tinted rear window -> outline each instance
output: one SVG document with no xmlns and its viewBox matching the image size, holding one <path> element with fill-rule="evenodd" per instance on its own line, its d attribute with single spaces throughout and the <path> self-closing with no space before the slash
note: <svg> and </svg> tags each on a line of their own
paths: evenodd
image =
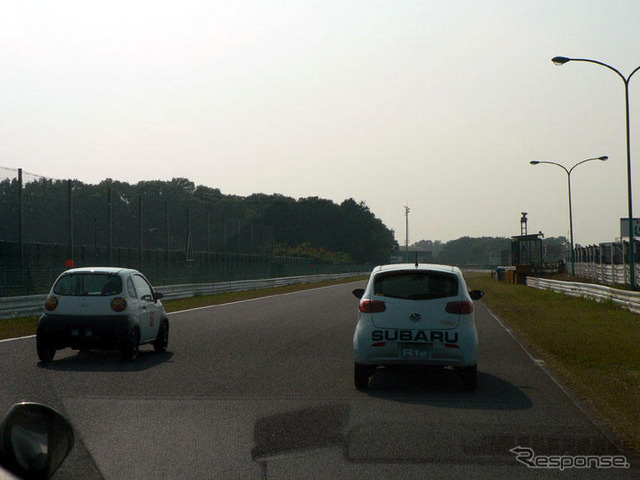
<svg viewBox="0 0 640 480">
<path fill-rule="evenodd" d="M 374 282 L 374 294 L 378 296 L 384 296 L 403 299 L 418 300 L 424 300 L 440 298 L 453 297 L 458 295 L 458 280 L 456 276 L 438 272 L 421 272 L 402 272 L 378 276 Z"/>
<path fill-rule="evenodd" d="M 122 291 L 122 280 L 118 275 L 110 274 L 90 273 L 82 274 L 73 274 L 65 275 L 58 280 L 53 289 L 54 293 L 58 295 L 75 296 L 108 296 L 120 294 Z"/>
</svg>

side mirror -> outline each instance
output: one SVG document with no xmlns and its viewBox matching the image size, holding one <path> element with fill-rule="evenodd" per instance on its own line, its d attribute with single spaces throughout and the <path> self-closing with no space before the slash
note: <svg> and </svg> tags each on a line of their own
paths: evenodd
<svg viewBox="0 0 640 480">
<path fill-rule="evenodd" d="M 360 288 L 359 288 L 352 291 L 353 295 L 357 298 L 360 299 L 363 297 L 364 293 L 364 289 Z"/>
<path fill-rule="evenodd" d="M 469 293 L 472 300 L 477 300 L 481 299 L 484 295 L 484 291 L 480 290 L 471 290 Z"/>
<path fill-rule="evenodd" d="M 47 406 L 37 403 L 26 402 L 13 405 L 0 424 L 0 464 L 21 478 L 40 479 L 47 479 L 51 477 L 72 450 L 74 443 L 74 434 L 70 423 L 57 411 Z"/>
<path fill-rule="evenodd" d="M 163 298 L 164 296 L 164 294 L 160 292 L 154 292 L 154 301 L 157 301 Z"/>
</svg>

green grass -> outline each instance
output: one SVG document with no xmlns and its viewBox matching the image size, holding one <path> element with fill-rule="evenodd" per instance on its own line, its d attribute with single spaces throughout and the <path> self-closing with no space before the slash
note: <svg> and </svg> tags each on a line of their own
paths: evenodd
<svg viewBox="0 0 640 480">
<path fill-rule="evenodd" d="M 197 296 L 180 299 L 162 301 L 167 312 L 172 312 L 213 305 L 228 303 L 267 296 L 287 293 L 343 283 L 347 283 L 365 279 L 368 277 L 352 277 L 346 279 L 300 284 L 256 290 L 245 291 L 239 292 Z M 12 319 L 0 320 L 0 340 L 25 336 L 35 335 L 39 316 L 31 316 Z"/>
<path fill-rule="evenodd" d="M 18 318 L 0 320 L 0 340 L 8 339 L 32 335 L 36 334 L 36 327 L 39 316 L 30 316 Z"/>
<path fill-rule="evenodd" d="M 162 301 L 167 312 L 172 312 L 205 306 L 221 304 L 273 295 L 288 293 L 343 283 L 348 283 L 366 279 L 368 277 L 352 277 L 352 278 L 337 280 L 331 280 L 320 282 L 293 285 L 263 289 L 221 294 L 190 297 L 181 299 Z"/>
<path fill-rule="evenodd" d="M 559 380 L 565 384 L 580 398 L 595 409 L 621 437 L 628 448 L 640 452 L 640 316 L 624 310 L 612 302 L 596 302 L 523 286 L 493 281 L 488 275 L 470 274 L 467 278 L 470 288 L 485 290 L 483 300 L 492 311 L 510 326 L 533 351 L 544 360 Z"/>
</svg>

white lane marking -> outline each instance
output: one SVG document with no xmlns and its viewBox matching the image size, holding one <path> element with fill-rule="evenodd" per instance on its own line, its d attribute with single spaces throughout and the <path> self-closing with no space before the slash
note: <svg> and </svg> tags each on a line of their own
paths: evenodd
<svg viewBox="0 0 640 480">
<path fill-rule="evenodd" d="M 12 338 L 0 340 L 0 343 L 8 342 L 18 340 L 20 340 L 34 338 L 37 336 L 35 335 L 29 335 L 31 336 L 27 336 Z"/>
<path fill-rule="evenodd" d="M 526 347 L 508 326 L 499 319 L 485 304 L 484 306 L 493 319 L 512 337 L 530 359 L 533 363 L 537 365 L 542 367 L 545 363 L 543 360 L 535 358 L 529 351 Z M 548 375 L 560 386 L 552 376 L 547 372 Z"/>
</svg>

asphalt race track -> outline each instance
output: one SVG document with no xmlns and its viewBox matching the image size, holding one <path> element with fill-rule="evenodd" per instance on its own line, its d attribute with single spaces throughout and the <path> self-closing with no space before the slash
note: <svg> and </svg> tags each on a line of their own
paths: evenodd
<svg viewBox="0 0 640 480">
<path fill-rule="evenodd" d="M 53 362 L 45 366 L 38 364 L 34 337 L 0 342 L 0 411 L 5 412 L 13 403 L 24 400 L 42 402 L 57 408 L 71 420 L 77 435 L 75 450 L 53 479 L 301 479 L 546 478 L 640 478 L 639 459 L 617 449 L 604 429 L 570 399 L 533 357 L 529 355 L 480 301 L 475 304 L 480 343 L 478 391 L 466 393 L 458 376 L 446 371 L 429 376 L 413 372 L 378 372 L 366 394 L 353 388 L 352 338 L 358 301 L 350 291 L 364 284 L 358 282 L 171 314 L 171 328 L 168 352 L 158 355 L 147 345 L 134 363 L 125 363 L 118 353 L 58 351 Z M 569 468 L 528 468 L 509 450 L 518 447 L 533 449 L 535 456 L 562 455 L 625 456 L 632 467 L 600 469 Z"/>
</svg>

